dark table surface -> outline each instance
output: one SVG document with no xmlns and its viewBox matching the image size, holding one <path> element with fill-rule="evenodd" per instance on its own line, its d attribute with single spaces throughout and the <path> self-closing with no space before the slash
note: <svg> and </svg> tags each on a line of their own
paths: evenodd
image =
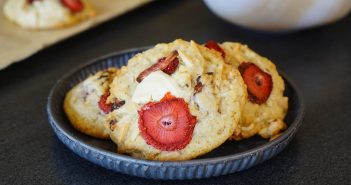
<svg viewBox="0 0 351 185">
<path fill-rule="evenodd" d="M 253 184 L 351 184 L 351 179 L 351 88 L 351 16 L 331 25 L 288 34 L 266 34 L 243 29 L 221 20 L 212 14 L 201 1 L 158 1 L 124 15 L 97 27 L 48 48 L 21 62 L 0 71 L 0 184 L 153 184 Z M 192 39 L 201 43 L 211 39 L 219 41 L 237 41 L 248 44 L 251 48 L 273 60 L 281 71 L 285 72 L 301 90 L 305 101 L 305 117 L 298 133 L 290 145 L 276 157 L 245 171 L 215 178 L 189 181 L 160 181 L 143 179 L 117 173 L 95 165 L 81 158 L 72 152 L 57 139 L 49 125 L 45 109 L 49 90 L 62 75 L 98 56 L 115 51 L 128 48 L 155 44 L 161 42 L 169 42 L 177 38 Z"/>
</svg>

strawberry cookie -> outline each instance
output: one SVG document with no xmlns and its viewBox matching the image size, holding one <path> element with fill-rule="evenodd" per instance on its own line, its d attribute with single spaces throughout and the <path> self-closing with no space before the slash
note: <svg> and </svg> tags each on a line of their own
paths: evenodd
<svg viewBox="0 0 351 185">
<path fill-rule="evenodd" d="M 80 22 L 80 21 L 94 16 L 95 12 L 89 3 L 85 0 L 8 0 L 5 4 L 3 8 L 5 16 L 10 20 L 16 23 L 22 27 L 32 29 L 41 29 L 56 28 L 68 26 Z"/>
<path fill-rule="evenodd" d="M 238 43 L 224 42 L 223 44 L 219 45 L 213 41 L 209 41 L 205 46 L 217 51 L 222 55 L 226 63 L 230 64 L 239 69 L 242 77 L 246 85 L 248 95 L 247 102 L 244 107 L 240 123 L 235 132 L 232 138 L 238 140 L 251 137 L 252 136 L 258 134 L 264 138 L 270 138 L 272 139 L 279 135 L 281 131 L 285 129 L 286 125 L 283 120 L 286 114 L 288 107 L 288 98 L 283 96 L 284 88 L 284 82 L 283 80 L 277 71 L 275 65 L 269 60 L 259 55 L 244 45 Z"/>
<path fill-rule="evenodd" d="M 127 66 L 121 68 L 120 72 L 110 86 L 110 95 L 106 102 L 121 101 L 126 103 L 114 110 L 108 116 L 106 126 L 110 131 L 111 138 L 118 146 L 118 152 L 130 154 L 135 157 L 151 160 L 184 160 L 191 159 L 211 151 L 226 141 L 233 133 L 236 128 L 240 118 L 243 105 L 247 98 L 247 92 L 239 71 L 232 66 L 225 63 L 221 55 L 192 41 L 188 42 L 178 39 L 171 43 L 157 45 L 153 48 L 137 55 L 130 59 Z"/>
<path fill-rule="evenodd" d="M 109 85 L 112 81 L 116 74 L 117 70 L 116 68 L 109 68 L 109 69 L 102 71 L 96 73 L 80 83 L 70 90 L 67 94 L 65 98 L 63 107 L 65 112 L 71 123 L 75 128 L 81 132 L 94 137 L 108 139 L 109 137 L 108 130 L 104 126 L 105 120 L 107 115 L 111 110 L 115 109 L 123 104 L 123 102 L 119 102 L 107 103 L 106 101 L 109 94 Z"/>
</svg>

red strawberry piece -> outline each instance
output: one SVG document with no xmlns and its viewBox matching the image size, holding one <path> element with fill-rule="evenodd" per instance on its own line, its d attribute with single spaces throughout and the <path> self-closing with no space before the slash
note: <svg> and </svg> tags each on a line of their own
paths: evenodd
<svg viewBox="0 0 351 185">
<path fill-rule="evenodd" d="M 151 102 L 146 104 L 138 111 L 139 115 L 139 128 L 142 136 L 146 142 L 148 144 L 160 150 L 165 151 L 171 151 L 180 150 L 184 148 L 188 145 L 192 138 L 193 131 L 196 123 L 196 117 L 191 114 L 188 107 L 187 103 L 181 98 L 177 98 L 173 96 L 168 92 L 159 102 Z"/>
<path fill-rule="evenodd" d="M 179 62 L 178 58 L 174 58 L 176 59 L 173 59 L 169 65 L 164 69 L 161 70 L 169 75 L 173 74 L 177 68 L 179 64 Z"/>
<path fill-rule="evenodd" d="M 238 68 L 242 76 L 247 87 L 249 97 L 248 97 L 251 102 L 258 104 L 262 104 L 266 102 L 269 97 L 272 90 L 273 84 L 271 75 L 263 71 L 257 66 L 254 64 L 250 62 L 245 62 L 241 64 L 240 64 L 239 68 Z"/>
<path fill-rule="evenodd" d="M 178 52 L 176 51 L 172 51 L 171 54 L 158 60 L 158 62 L 154 64 L 140 73 L 136 79 L 139 83 L 147 76 L 151 73 L 158 70 L 161 70 L 166 73 L 170 75 L 175 72 L 176 69 L 179 63 L 179 61 L 177 57 L 178 56 Z"/>
<path fill-rule="evenodd" d="M 217 44 L 218 43 L 212 40 L 210 40 L 205 44 L 205 48 L 206 47 L 210 49 L 213 49 L 219 52 L 220 52 L 222 57 L 225 58 L 225 53 L 221 47 Z"/>
<path fill-rule="evenodd" d="M 79 0 L 60 0 L 63 5 L 69 9 L 72 13 L 76 13 L 82 11 L 84 7 L 83 3 Z"/>
<path fill-rule="evenodd" d="M 119 108 L 125 104 L 125 101 L 124 100 L 120 101 L 115 101 L 112 103 L 107 103 L 107 98 L 108 98 L 110 94 L 111 93 L 107 92 L 105 94 L 101 96 L 99 101 L 98 104 L 99 107 L 105 114 L 109 114 L 108 113 L 113 111 L 114 110 Z"/>
<path fill-rule="evenodd" d="M 110 112 L 111 108 L 111 104 L 107 104 L 107 101 L 106 103 L 108 96 L 109 98 L 110 93 L 108 92 L 106 93 L 100 97 L 100 99 L 98 103 L 99 107 L 104 113 L 108 114 Z"/>
</svg>

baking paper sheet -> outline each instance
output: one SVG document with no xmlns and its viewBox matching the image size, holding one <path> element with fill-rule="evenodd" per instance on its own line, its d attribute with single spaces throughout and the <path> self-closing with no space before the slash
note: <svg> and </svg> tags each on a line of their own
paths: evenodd
<svg viewBox="0 0 351 185">
<path fill-rule="evenodd" d="M 106 21 L 120 15 L 137 7 L 152 1 L 153 0 L 89 0 L 97 12 L 96 16 L 71 27 L 47 30 L 29 30 L 22 28 L 15 24 L 7 20 L 3 13 L 3 6 L 6 0 L 0 0 L 0 8 L 1 6 L 0 15 L 0 69 L 2 69 L 13 63 L 24 59 L 44 48 L 49 46 L 59 41 L 79 33 L 92 27 L 98 24 Z"/>
</svg>

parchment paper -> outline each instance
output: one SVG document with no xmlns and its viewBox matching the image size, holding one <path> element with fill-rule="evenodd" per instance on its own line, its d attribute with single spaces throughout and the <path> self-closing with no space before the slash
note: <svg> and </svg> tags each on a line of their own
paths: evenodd
<svg viewBox="0 0 351 185">
<path fill-rule="evenodd" d="M 27 30 L 7 20 L 3 13 L 3 6 L 6 0 L 0 0 L 0 69 L 2 69 L 13 63 L 24 59 L 44 48 L 49 46 L 59 41 L 74 35 L 90 28 L 98 24 L 106 21 L 153 0 L 90 0 L 91 3 L 97 11 L 97 16 L 73 26 L 65 28 L 46 30 Z"/>
</svg>

